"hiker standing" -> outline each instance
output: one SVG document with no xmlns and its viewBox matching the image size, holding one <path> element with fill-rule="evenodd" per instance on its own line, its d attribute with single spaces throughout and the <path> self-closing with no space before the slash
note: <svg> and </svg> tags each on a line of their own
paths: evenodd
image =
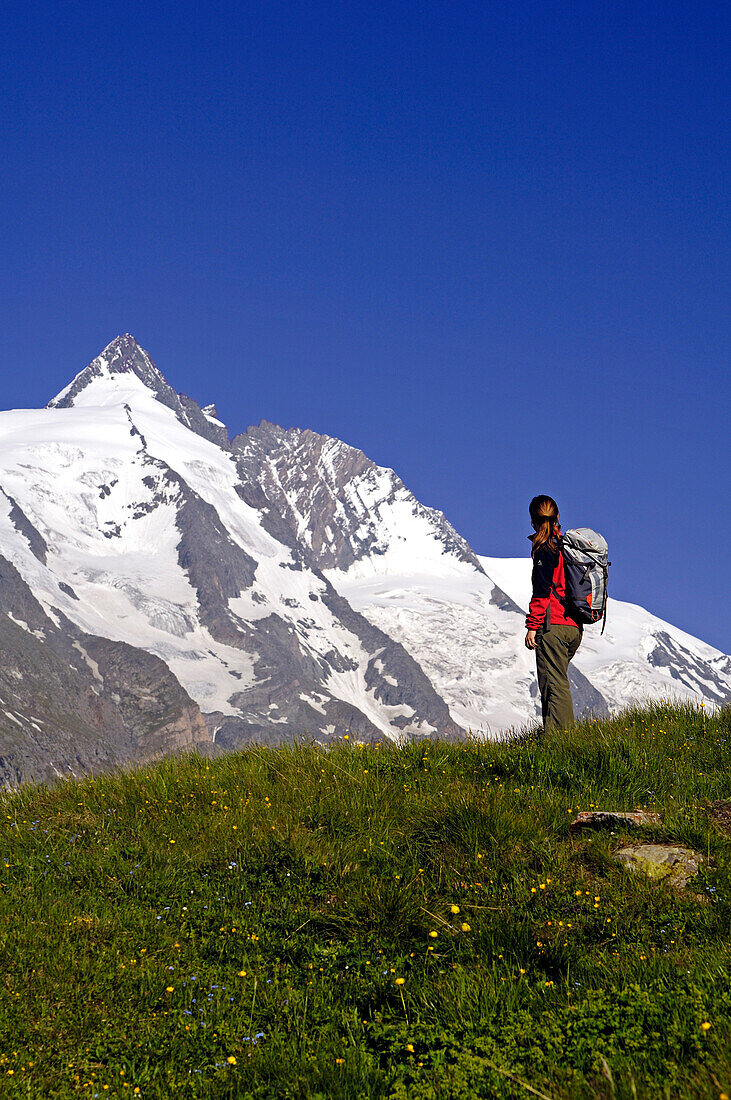
<svg viewBox="0 0 731 1100">
<path fill-rule="evenodd" d="M 531 537 L 533 566 L 532 577 L 533 590 L 526 621 L 527 632 L 524 645 L 536 653 L 537 675 L 541 698 L 544 731 L 566 728 L 573 723 L 573 706 L 568 677 L 568 667 L 582 640 L 583 628 L 567 607 L 564 563 L 559 541 L 561 537 L 558 506 L 550 496 L 542 495 L 533 498 L 528 509 L 535 532 Z"/>
</svg>

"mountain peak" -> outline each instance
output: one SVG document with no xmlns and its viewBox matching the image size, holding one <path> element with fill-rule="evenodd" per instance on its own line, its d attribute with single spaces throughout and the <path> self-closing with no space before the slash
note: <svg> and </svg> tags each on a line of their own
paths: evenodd
<svg viewBox="0 0 731 1100">
<path fill-rule="evenodd" d="M 134 406 L 137 400 L 152 397 L 171 410 L 185 426 L 226 450 L 230 447 L 228 431 L 220 421 L 214 405 L 207 406 L 204 412 L 194 400 L 176 392 L 168 383 L 149 355 L 129 332 L 118 336 L 54 398 L 48 403 L 47 408 L 66 409 L 81 405 L 92 406 L 116 404 Z"/>
<path fill-rule="evenodd" d="M 130 333 L 125 333 L 117 336 L 107 345 L 102 355 L 106 355 L 119 352 L 124 353 L 126 352 L 131 353 L 142 350 L 134 336 Z"/>
<path fill-rule="evenodd" d="M 82 393 L 99 380 L 112 381 L 116 376 L 133 375 L 163 403 L 179 414 L 182 410 L 177 394 L 169 385 L 148 354 L 128 332 L 114 338 L 96 358 L 74 378 L 70 384 L 48 403 L 48 408 L 69 408 L 74 406 Z"/>
<path fill-rule="evenodd" d="M 129 333 L 125 333 L 114 338 L 107 346 L 98 358 L 105 360 L 111 373 L 123 373 L 132 372 L 140 376 L 153 372 L 156 377 L 161 378 L 162 376 L 148 355 L 141 347 L 133 335 Z"/>
</svg>

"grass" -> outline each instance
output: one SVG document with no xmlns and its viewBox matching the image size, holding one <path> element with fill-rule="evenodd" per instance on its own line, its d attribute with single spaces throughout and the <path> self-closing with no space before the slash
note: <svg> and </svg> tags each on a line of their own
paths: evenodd
<svg viewBox="0 0 731 1100">
<path fill-rule="evenodd" d="M 66 1097 L 449 1098 L 496 1097 L 715 1097 L 731 1093 L 730 881 L 731 839 L 707 813 L 714 801 L 731 799 L 731 712 L 655 705 L 537 741 L 529 737 L 502 744 L 425 742 L 398 747 L 358 747 L 347 740 L 326 751 L 312 744 L 246 751 L 212 761 L 196 756 L 166 760 L 129 773 L 12 792 L 0 801 L 0 1097 Z M 657 808 L 665 820 L 641 835 L 692 846 L 708 859 L 691 889 L 682 894 L 632 875 L 610 856 L 631 834 L 568 833 L 575 810 Z"/>
</svg>

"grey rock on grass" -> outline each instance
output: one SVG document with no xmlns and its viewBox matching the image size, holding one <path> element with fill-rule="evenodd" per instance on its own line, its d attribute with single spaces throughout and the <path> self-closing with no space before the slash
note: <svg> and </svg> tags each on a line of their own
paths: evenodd
<svg viewBox="0 0 731 1100">
<path fill-rule="evenodd" d="M 680 888 L 685 888 L 693 877 L 698 873 L 701 864 L 705 861 L 703 856 L 690 849 L 676 846 L 656 844 L 642 844 L 623 848 L 614 853 L 614 858 L 619 862 L 623 863 L 633 872 L 643 874 L 655 881 L 662 882 Z"/>
<path fill-rule="evenodd" d="M 599 828 L 621 828 L 660 824 L 662 820 L 660 813 L 648 811 L 616 811 L 596 810 L 596 811 L 581 811 L 570 825 L 570 830 L 574 832 L 586 827 Z"/>
</svg>

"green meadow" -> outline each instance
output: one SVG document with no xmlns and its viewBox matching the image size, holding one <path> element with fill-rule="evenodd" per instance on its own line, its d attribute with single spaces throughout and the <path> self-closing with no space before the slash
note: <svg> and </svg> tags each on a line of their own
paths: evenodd
<svg viewBox="0 0 731 1100">
<path fill-rule="evenodd" d="M 731 1097 L 731 812 L 731 712 L 657 705 L 537 740 L 527 734 L 502 743 L 428 741 L 401 747 L 299 744 L 273 749 L 253 747 L 212 761 L 196 755 L 168 759 L 130 772 L 7 792 L 0 802 L 0 1097 L 411 1098 L 418 1100 L 483 1097 L 618 1098 Z M 633 874 L 612 859 L 612 849 L 639 838 L 690 846 L 705 856 L 701 871 L 684 892 Z M 663 824 L 632 832 L 568 831 L 578 809 L 660 810 Z"/>
</svg>

